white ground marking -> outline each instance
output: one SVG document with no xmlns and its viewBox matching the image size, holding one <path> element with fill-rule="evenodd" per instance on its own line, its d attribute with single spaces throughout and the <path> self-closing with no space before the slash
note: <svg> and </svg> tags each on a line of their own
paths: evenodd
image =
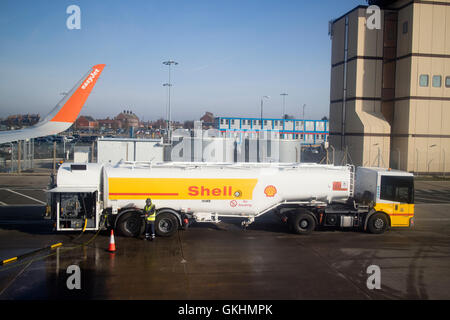
<svg viewBox="0 0 450 320">
<path fill-rule="evenodd" d="M 45 202 L 44 202 L 35 198 L 29 196 L 12 190 L 10 189 L 3 189 L 5 190 L 12 193 L 17 194 L 30 199 L 34 201 L 45 205 L 47 203 Z"/>
</svg>

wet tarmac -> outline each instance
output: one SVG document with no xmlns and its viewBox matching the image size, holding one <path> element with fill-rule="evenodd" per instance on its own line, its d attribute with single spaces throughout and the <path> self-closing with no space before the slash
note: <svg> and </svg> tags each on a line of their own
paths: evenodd
<svg viewBox="0 0 450 320">
<path fill-rule="evenodd" d="M 354 231 L 318 231 L 307 236 L 291 235 L 275 216 L 268 215 L 259 219 L 246 230 L 241 229 L 239 219 L 225 219 L 219 224 L 195 224 L 171 238 L 158 238 L 153 242 L 115 236 L 117 251 L 113 254 L 108 252 L 109 234 L 102 231 L 92 240 L 96 233 L 86 233 L 81 236 L 77 233 L 54 233 L 52 223 L 42 219 L 44 207 L 25 196 L 19 202 L 0 206 L 0 260 L 59 242 L 63 243 L 63 247 L 45 250 L 29 258 L 0 267 L 0 299 L 227 299 L 450 299 L 450 205 L 441 195 L 450 192 L 450 183 L 422 183 L 417 185 L 425 195 L 427 190 L 438 190 L 436 199 L 416 205 L 416 226 L 414 230 L 394 229 L 382 235 L 375 235 Z M 381 289 L 369 290 L 366 284 L 368 278 L 367 269 L 369 265 L 378 265 L 381 270 Z M 78 265 L 81 271 L 81 290 L 69 290 L 66 285 L 69 275 L 66 269 L 71 265 Z M 45 200 L 45 195 L 27 193 L 25 187 L 42 190 L 43 186 L 38 183 L 29 186 L 8 186 L 14 190 L 41 201 Z"/>
</svg>

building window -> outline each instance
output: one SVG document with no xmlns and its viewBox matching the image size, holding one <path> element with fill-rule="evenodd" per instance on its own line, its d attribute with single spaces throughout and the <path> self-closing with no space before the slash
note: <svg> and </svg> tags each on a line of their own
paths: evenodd
<svg viewBox="0 0 450 320">
<path fill-rule="evenodd" d="M 402 30 L 403 34 L 409 33 L 408 32 L 408 21 L 406 21 L 403 23 Z"/>
<path fill-rule="evenodd" d="M 264 120 L 264 125 L 267 125 L 267 120 Z"/>
<path fill-rule="evenodd" d="M 228 125 L 228 120 L 225 120 L 225 124 Z"/>
<path fill-rule="evenodd" d="M 428 75 L 421 74 L 423 75 L 420 75 L 419 81 L 419 85 L 422 87 L 428 87 L 428 83 L 429 77 Z"/>
<path fill-rule="evenodd" d="M 235 124 L 235 120 L 233 120 L 235 119 L 231 120 L 231 124 L 234 125 Z"/>
<path fill-rule="evenodd" d="M 432 86 L 435 87 L 441 87 L 441 85 L 442 77 L 439 75 L 434 75 L 432 79 Z"/>
<path fill-rule="evenodd" d="M 447 76 L 445 82 L 445 86 L 448 88 L 450 88 L 450 76 Z"/>
</svg>

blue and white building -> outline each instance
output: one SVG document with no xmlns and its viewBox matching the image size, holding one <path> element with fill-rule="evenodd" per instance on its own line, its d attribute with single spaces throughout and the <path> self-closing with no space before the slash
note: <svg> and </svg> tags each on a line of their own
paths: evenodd
<svg viewBox="0 0 450 320">
<path fill-rule="evenodd" d="M 257 133 L 263 131 L 267 131 L 274 132 L 281 139 L 291 139 L 302 140 L 302 144 L 313 145 L 318 145 L 328 140 L 329 131 L 328 120 L 308 120 L 294 119 L 254 118 L 224 117 L 216 117 L 216 127 L 227 136 L 234 134 L 236 135 L 240 133 L 251 134 Z"/>
</svg>

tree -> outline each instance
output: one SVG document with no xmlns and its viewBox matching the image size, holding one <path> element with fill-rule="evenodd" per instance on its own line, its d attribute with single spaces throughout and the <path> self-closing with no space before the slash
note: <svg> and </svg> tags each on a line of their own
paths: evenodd
<svg viewBox="0 0 450 320">
<path fill-rule="evenodd" d="M 188 121 L 184 121 L 183 126 L 183 128 L 188 129 L 193 129 L 194 127 L 194 121 L 186 120 Z"/>
</svg>

